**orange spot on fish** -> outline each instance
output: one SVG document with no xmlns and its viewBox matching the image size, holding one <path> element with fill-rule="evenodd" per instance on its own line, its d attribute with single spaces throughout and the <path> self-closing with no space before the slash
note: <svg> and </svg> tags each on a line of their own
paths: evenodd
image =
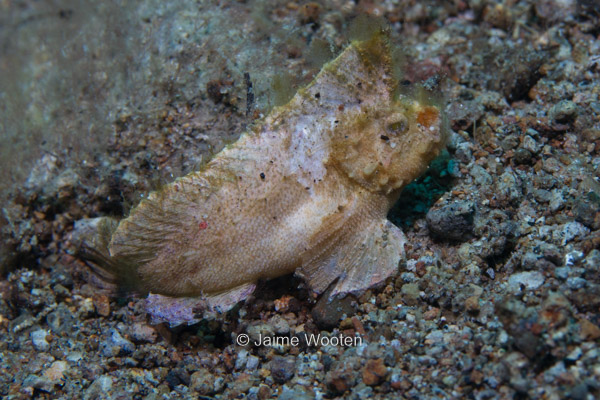
<svg viewBox="0 0 600 400">
<path fill-rule="evenodd" d="M 209 224 L 205 221 L 201 221 L 199 224 L 199 229 L 202 230 L 203 230 L 207 229 L 208 225 Z"/>
<path fill-rule="evenodd" d="M 437 121 L 439 113 L 438 109 L 430 106 L 426 106 L 418 113 L 417 118 L 417 122 L 422 125 L 428 127 L 432 125 Z"/>
</svg>

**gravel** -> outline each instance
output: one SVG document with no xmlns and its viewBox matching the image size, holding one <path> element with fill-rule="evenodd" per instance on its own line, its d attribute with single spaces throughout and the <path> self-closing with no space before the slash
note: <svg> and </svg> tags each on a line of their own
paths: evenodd
<svg viewBox="0 0 600 400">
<path fill-rule="evenodd" d="M 3 68 L 0 87 L 5 144 L 0 152 L 0 167 L 12 178 L 1 181 L 3 201 L 0 220 L 0 397 L 9 399 L 50 398 L 118 399 L 125 398 L 357 398 L 591 399 L 600 397 L 600 178 L 600 91 L 600 14 L 592 1 L 440 2 L 391 1 L 345 2 L 333 0 L 319 3 L 269 2 L 233 2 L 225 7 L 206 2 L 142 2 L 134 5 L 50 3 L 4 4 L 0 16 Z M 401 226 L 408 240 L 397 276 L 364 294 L 327 301 L 308 292 L 300 278 L 289 276 L 265 282 L 249 301 L 220 316 L 175 328 L 147 319 L 144 296 L 112 295 L 110 283 L 94 281 L 75 251 L 96 229 L 107 230 L 148 192 L 199 167 L 280 100 L 304 84 L 352 37 L 359 37 L 377 24 L 356 15 L 381 16 L 391 32 L 392 43 L 398 47 L 404 90 L 411 91 L 412 83 L 440 84 L 448 125 L 448 148 L 423 177 L 407 187 L 389 218 Z M 251 76 L 256 102 L 247 108 L 245 72 Z M 275 345 L 255 344 L 264 337 L 279 339 Z M 249 344 L 238 343 L 239 336 L 248 334 Z"/>
</svg>

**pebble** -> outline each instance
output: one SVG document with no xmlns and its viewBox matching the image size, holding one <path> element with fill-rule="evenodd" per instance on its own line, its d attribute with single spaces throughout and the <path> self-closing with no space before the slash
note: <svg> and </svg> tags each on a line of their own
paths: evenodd
<svg viewBox="0 0 600 400">
<path fill-rule="evenodd" d="M 277 335 L 287 335 L 290 331 L 290 327 L 287 321 L 280 315 L 274 315 L 269 321 L 269 323 L 272 327 L 274 331 Z"/>
<path fill-rule="evenodd" d="M 553 231 L 552 238 L 555 242 L 559 243 L 564 246 L 565 245 L 576 238 L 583 238 L 589 234 L 589 229 L 582 224 L 578 222 L 573 221 L 565 224 Z"/>
<path fill-rule="evenodd" d="M 472 176 L 476 183 L 480 186 L 486 187 L 492 184 L 493 180 L 490 174 L 482 167 L 480 165 L 474 164 L 470 171 L 471 176 Z"/>
<path fill-rule="evenodd" d="M 134 323 L 129 331 L 130 336 L 135 342 L 142 343 L 152 343 L 156 342 L 157 336 L 157 332 L 154 327 L 144 323 L 137 322 Z"/>
<path fill-rule="evenodd" d="M 31 337 L 34 348 L 39 351 L 45 351 L 49 350 L 50 346 L 46 339 L 48 333 L 47 331 L 42 329 L 38 329 L 38 330 L 31 332 Z"/>
<path fill-rule="evenodd" d="M 542 146 L 541 144 L 537 142 L 534 138 L 529 135 L 525 135 L 521 144 L 521 148 L 525 149 L 534 154 L 536 154 L 541 150 Z"/>
<path fill-rule="evenodd" d="M 101 398 L 107 397 L 112 389 L 113 385 L 113 378 L 108 375 L 102 375 L 94 380 L 91 384 L 86 390 L 84 394 L 84 400 L 93 400 Z"/>
<path fill-rule="evenodd" d="M 235 369 L 237 370 L 241 370 L 245 369 L 248 359 L 248 351 L 245 349 L 241 349 L 238 353 L 236 358 L 235 365 Z"/>
<path fill-rule="evenodd" d="M 362 371 L 362 377 L 363 383 L 369 386 L 375 386 L 380 384 L 385 378 L 388 372 L 388 370 L 381 358 L 376 359 L 368 360 L 364 367 Z"/>
<path fill-rule="evenodd" d="M 433 236 L 446 240 L 463 241 L 467 239 L 473 230 L 473 221 L 475 210 L 475 206 L 473 202 L 465 201 L 459 201 L 437 208 L 430 209 L 426 216 L 427 225 L 430 232 Z"/>
<path fill-rule="evenodd" d="M 356 374 L 350 366 L 342 364 L 330 371 L 326 374 L 326 384 L 328 389 L 332 392 L 336 394 L 341 394 L 346 392 L 352 388 L 356 383 Z"/>
<path fill-rule="evenodd" d="M 594 271 L 599 271 L 600 269 L 600 250 L 596 249 L 592 249 L 587 256 L 584 261 L 584 265 L 587 270 Z"/>
<path fill-rule="evenodd" d="M 26 313 L 25 313 L 11 321 L 10 328 L 11 329 L 13 333 L 18 333 L 34 325 L 36 321 L 35 320 L 32 316 Z"/>
<path fill-rule="evenodd" d="M 270 363 L 270 368 L 271 374 L 276 382 L 281 384 L 287 382 L 294 376 L 295 372 L 295 357 L 289 357 L 275 356 Z"/>
<path fill-rule="evenodd" d="M 522 288 L 529 290 L 536 290 L 544 283 L 545 279 L 542 273 L 535 271 L 526 271 L 511 275 L 508 280 L 508 289 L 513 292 L 520 292 Z"/>
<path fill-rule="evenodd" d="M 75 326 L 74 322 L 75 318 L 73 314 L 69 309 L 64 303 L 60 303 L 56 309 L 56 310 L 47 315 L 46 320 L 49 326 L 54 333 L 60 334 L 70 332 L 74 330 Z"/>
<path fill-rule="evenodd" d="M 330 301 L 328 299 L 327 293 L 324 293 L 312 310 L 311 314 L 317 327 L 324 330 L 330 330 L 338 326 L 341 320 L 346 316 L 350 316 L 355 314 L 354 297 L 349 295 L 341 299 L 339 298 L 335 298 Z"/>
<path fill-rule="evenodd" d="M 190 377 L 190 388 L 194 391 L 202 395 L 209 395 L 213 394 L 217 392 L 216 387 L 215 377 L 207 368 L 203 368 L 199 370 L 194 372 Z"/>
<path fill-rule="evenodd" d="M 562 100 L 550 108 L 548 115 L 550 119 L 556 122 L 563 123 L 568 122 L 575 117 L 578 111 L 578 107 L 573 101 L 569 100 Z"/>
<path fill-rule="evenodd" d="M 257 369 L 260 363 L 259 357 L 252 355 L 247 358 L 246 366 L 246 370 L 249 371 L 253 371 Z"/>
<path fill-rule="evenodd" d="M 123 108 L 110 102 L 97 108 L 112 121 L 83 121 L 116 129 L 108 147 L 91 158 L 64 140 L 66 153 L 47 142 L 27 181 L 15 177 L 15 196 L 2 208 L 0 230 L 8 232 L 8 241 L 0 243 L 0 398 L 236 398 L 261 399 L 388 398 L 435 399 L 468 397 L 479 400 L 502 398 L 597 398 L 600 390 L 600 328 L 598 324 L 600 253 L 598 249 L 599 207 L 598 95 L 600 42 L 595 31 L 593 1 L 545 0 L 538 2 L 517 1 L 512 8 L 501 2 L 406 2 L 405 7 L 386 7 L 395 2 L 349 2 L 324 8 L 298 32 L 269 31 L 269 35 L 237 35 L 273 14 L 283 21 L 299 22 L 307 10 L 294 2 L 249 17 L 243 27 L 230 16 L 247 14 L 248 4 L 233 1 L 230 7 L 189 7 L 182 13 L 163 13 L 161 7 L 120 7 L 127 20 L 143 21 L 151 30 L 125 26 L 124 35 L 143 33 L 139 43 L 155 43 L 151 36 L 170 32 L 158 55 L 132 62 L 143 69 L 129 76 L 135 87 L 149 75 L 143 65 L 164 65 L 155 81 L 169 83 L 169 87 L 128 97 L 135 103 Z M 407 83 L 423 81 L 436 71 L 453 77 L 448 88 L 449 154 L 443 154 L 408 191 L 410 220 L 397 219 L 407 237 L 406 256 L 395 278 L 364 296 L 329 303 L 313 296 L 294 278 L 282 278 L 287 285 L 256 292 L 252 300 L 215 320 L 175 329 L 147 324 L 141 300 L 112 301 L 84 283 L 84 267 L 71 254 L 68 243 L 95 238 L 101 219 L 85 221 L 84 216 L 127 214 L 122 204 L 133 204 L 158 181 L 165 181 L 195 168 L 194 163 L 230 139 L 265 109 L 258 91 L 253 115 L 246 116 L 235 100 L 245 97 L 243 73 L 248 63 L 255 83 L 268 78 L 263 63 L 295 73 L 306 68 L 306 36 L 314 32 L 327 48 L 341 46 L 339 28 L 361 11 L 385 17 L 405 37 L 408 51 L 418 61 L 407 64 Z M 236 347 L 229 336 L 243 330 L 255 337 L 318 332 L 357 334 L 366 342 L 356 347 Z M 58 117 L 61 135 L 92 114 L 71 112 L 70 107 L 31 108 L 42 133 Z M 79 65 L 52 62 L 58 41 L 51 41 L 31 59 L 45 62 L 37 86 L 53 81 L 57 66 Z M 118 99 L 123 82 L 107 86 L 88 73 L 82 104 L 100 89 L 107 89 L 106 99 Z M 82 34 L 99 70 L 103 70 L 102 48 L 115 45 L 101 35 L 87 35 Z M 44 18 L 43 33 L 64 32 L 64 22 L 77 23 L 66 11 L 60 18 Z M 259 49 L 270 41 L 284 50 L 267 59 Z M 38 101 L 50 90 L 27 91 L 34 105 L 57 103 Z M 21 17 L 46 14 L 33 1 Z M 206 94 L 207 81 L 218 80 L 223 91 Z M 17 56 L 27 40 L 10 42 Z M 457 204 L 474 206 L 466 211 L 444 209 Z M 29 23 L 27 33 L 35 40 L 37 22 Z M 205 64 L 205 55 L 218 54 Z M 214 25 L 224 29 L 195 29 Z M 21 267 L 7 270 L 5 263 Z"/>
<path fill-rule="evenodd" d="M 567 279 L 567 286 L 572 290 L 577 290 L 585 288 L 587 284 L 587 282 L 584 278 L 578 277 L 571 277 Z"/>
<path fill-rule="evenodd" d="M 135 349 L 135 345 L 130 341 L 122 337 L 120 333 L 116 329 L 112 328 L 104 341 L 100 345 L 100 352 L 103 356 L 108 357 L 113 357 L 125 355 L 133 353 Z"/>
<path fill-rule="evenodd" d="M 252 343 L 260 342 L 261 338 L 270 337 L 274 336 L 274 332 L 273 327 L 269 324 L 263 322 L 259 322 L 248 327 L 246 331 Z"/>
<path fill-rule="evenodd" d="M 67 362 L 63 361 L 54 361 L 51 365 L 47 370 L 45 370 L 42 376 L 35 380 L 33 386 L 37 389 L 47 392 L 52 392 L 55 386 L 60 384 L 61 385 L 63 384 L 64 374 L 68 367 Z"/>
<path fill-rule="evenodd" d="M 513 160 L 514 158 L 515 163 L 523 165 L 524 164 L 529 164 L 531 161 L 532 157 L 532 153 L 530 150 L 523 148 L 518 148 L 514 153 Z"/>
<path fill-rule="evenodd" d="M 549 207 L 551 212 L 556 212 L 560 210 L 564 207 L 566 201 L 561 190 L 557 189 L 553 189 L 550 194 L 549 199 Z"/>
<path fill-rule="evenodd" d="M 600 328 L 593 323 L 585 319 L 581 319 L 579 322 L 580 328 L 580 334 L 583 340 L 595 340 L 600 338 Z"/>
<path fill-rule="evenodd" d="M 93 297 L 93 302 L 97 313 L 102 316 L 107 318 L 110 314 L 110 302 L 107 296 L 105 295 L 98 295 Z"/>
<path fill-rule="evenodd" d="M 315 398 L 315 394 L 309 389 L 301 386 L 296 386 L 290 387 L 284 384 L 281 392 L 277 399 L 280 400 L 311 400 Z"/>
</svg>

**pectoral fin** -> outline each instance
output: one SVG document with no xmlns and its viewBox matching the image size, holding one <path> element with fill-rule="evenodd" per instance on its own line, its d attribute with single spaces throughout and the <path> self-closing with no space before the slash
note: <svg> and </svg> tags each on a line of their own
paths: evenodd
<svg viewBox="0 0 600 400">
<path fill-rule="evenodd" d="M 357 294 L 384 281 L 388 277 L 396 272 L 400 261 L 404 255 L 404 249 L 405 237 L 401 230 L 386 219 L 372 221 L 370 225 L 356 232 L 335 238 L 329 247 L 331 250 L 320 254 L 319 257 L 307 260 L 298 273 L 304 278 L 315 292 L 321 293 L 337 279 L 329 297 L 341 294 L 352 293 Z"/>
<path fill-rule="evenodd" d="M 151 317 L 152 324 L 167 323 L 172 327 L 184 324 L 189 325 L 197 323 L 203 319 L 209 319 L 217 314 L 227 312 L 239 302 L 245 300 L 254 290 L 256 286 L 254 283 L 248 283 L 215 295 L 204 296 L 200 297 L 170 297 L 157 294 L 149 294 L 146 300 L 146 309 Z"/>
</svg>

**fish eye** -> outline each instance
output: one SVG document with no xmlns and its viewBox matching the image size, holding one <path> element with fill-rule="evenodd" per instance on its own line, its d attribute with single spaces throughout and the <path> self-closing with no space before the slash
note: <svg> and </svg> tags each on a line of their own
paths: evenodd
<svg viewBox="0 0 600 400">
<path fill-rule="evenodd" d="M 390 136 L 396 136 L 400 135 L 404 133 L 408 130 L 409 126 L 408 119 L 407 121 L 406 117 L 402 116 L 403 117 L 390 123 L 386 126 L 386 130 Z"/>
</svg>

